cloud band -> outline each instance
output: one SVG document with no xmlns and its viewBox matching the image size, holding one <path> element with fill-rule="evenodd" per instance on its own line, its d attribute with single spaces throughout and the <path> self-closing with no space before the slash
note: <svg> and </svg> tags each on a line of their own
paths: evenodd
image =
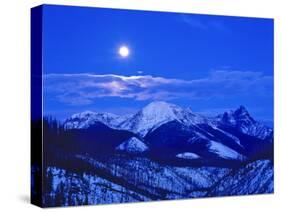
<svg viewBox="0 0 281 212">
<path fill-rule="evenodd" d="M 149 75 L 135 76 L 126 76 L 110 74 L 102 75 L 89 74 L 85 73 L 71 74 L 50 74 L 44 75 L 44 94 L 51 96 L 57 101 L 68 104 L 79 105 L 91 104 L 95 99 L 109 97 L 128 98 L 138 100 L 168 100 L 180 98 L 195 99 L 220 98 L 225 98 L 229 96 L 254 95 L 262 96 L 265 95 L 273 95 L 273 77 L 264 75 L 260 72 L 246 71 L 217 70 L 210 73 L 206 78 L 202 78 L 191 80 L 187 80 L 159 77 Z"/>
</svg>

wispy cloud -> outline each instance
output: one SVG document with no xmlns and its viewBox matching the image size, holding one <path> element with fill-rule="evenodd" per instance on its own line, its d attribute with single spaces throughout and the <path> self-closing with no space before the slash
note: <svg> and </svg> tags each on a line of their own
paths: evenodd
<svg viewBox="0 0 281 212">
<path fill-rule="evenodd" d="M 244 95 L 272 95 L 273 89 L 273 77 L 264 75 L 260 72 L 246 71 L 215 70 L 211 72 L 207 77 L 191 80 L 186 80 L 153 76 L 149 75 L 137 76 L 126 76 L 110 74 L 103 75 L 87 74 L 48 74 L 44 76 L 44 90 L 45 94 L 54 97 L 57 101 L 69 104 L 80 105 L 92 104 L 97 98 L 112 97 L 126 98 L 138 100 L 168 100 L 180 98 L 195 99 L 223 98 Z"/>
<path fill-rule="evenodd" d="M 215 19 L 206 19 L 198 17 L 194 17 L 194 15 L 182 14 L 181 15 L 181 20 L 189 26 L 199 29 L 204 30 L 213 29 L 221 31 L 228 31 L 228 29 L 222 21 Z"/>
</svg>

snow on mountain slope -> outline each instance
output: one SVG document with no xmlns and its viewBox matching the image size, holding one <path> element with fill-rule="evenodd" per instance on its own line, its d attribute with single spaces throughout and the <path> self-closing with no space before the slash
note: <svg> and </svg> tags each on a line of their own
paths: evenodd
<svg viewBox="0 0 281 212">
<path fill-rule="evenodd" d="M 190 152 L 185 152 L 183 153 L 177 154 L 176 157 L 184 159 L 199 159 L 200 157 L 200 156 L 194 153 Z"/>
<path fill-rule="evenodd" d="M 252 118 L 247 110 L 244 106 L 240 106 L 237 110 L 233 111 L 229 111 L 217 116 L 217 120 L 219 125 L 225 126 L 229 126 L 237 129 L 241 132 L 248 135 L 256 137 L 262 139 L 264 139 L 271 135 L 271 134 L 273 130 L 272 129 L 257 121 Z"/>
<path fill-rule="evenodd" d="M 95 158 L 76 155 L 77 159 L 82 160 L 86 171 L 82 170 L 76 173 L 72 170 L 68 170 L 61 167 L 46 167 L 46 175 L 44 176 L 45 184 L 43 194 L 44 203 L 48 206 L 62 206 L 92 204 L 113 203 L 172 199 L 202 197 L 208 197 L 232 195 L 261 194 L 272 193 L 274 184 L 273 177 L 273 163 L 269 160 L 258 160 L 242 166 L 233 168 L 213 167 L 201 166 L 203 167 L 193 167 L 189 166 L 181 167 L 164 165 L 143 157 L 127 157 L 123 155 L 118 155 L 110 157 L 104 156 Z"/>
<path fill-rule="evenodd" d="M 274 179 L 273 165 L 272 161 L 268 160 L 257 160 L 235 171 L 233 171 L 225 177 L 213 188 L 211 192 L 209 192 L 208 196 L 212 196 L 217 195 L 217 196 L 236 195 L 241 195 L 265 193 L 273 193 L 274 183 L 273 177 Z"/>
<path fill-rule="evenodd" d="M 176 120 L 186 125 L 196 124 L 201 123 L 207 122 L 207 119 L 200 115 L 194 113 L 189 109 L 184 109 L 178 106 L 164 102 L 160 101 L 156 101 L 151 103 L 145 107 L 133 116 L 127 120 L 123 122 L 120 126 L 120 128 L 129 130 L 144 136 L 150 131 L 156 128 L 165 123 Z"/>
<path fill-rule="evenodd" d="M 118 125 L 126 119 L 126 117 L 124 117 L 109 113 L 103 113 L 88 111 L 84 111 L 86 112 L 78 113 L 73 115 L 65 121 L 64 125 L 66 129 L 80 129 L 87 128 L 91 125 L 97 122 L 100 122 L 112 128 L 117 128 Z"/>
<path fill-rule="evenodd" d="M 139 153 L 147 151 L 148 149 L 147 145 L 142 142 L 142 141 L 135 137 L 133 137 L 131 138 L 117 146 L 116 149 L 117 150 L 123 151 L 131 153 Z"/>
<path fill-rule="evenodd" d="M 128 159 L 127 157 L 118 156 L 108 157 L 106 163 L 105 160 L 83 157 L 84 161 L 88 162 L 91 166 L 98 167 L 114 175 L 114 177 L 124 179 L 133 187 L 147 191 L 144 193 L 156 195 L 157 199 L 163 199 L 172 198 L 173 194 L 178 194 L 181 198 L 189 196 L 189 191 L 203 189 L 207 189 L 219 180 L 220 178 L 229 173 L 229 168 L 199 167 L 175 167 L 161 164 L 147 158 L 141 157 L 136 157 Z"/>
<path fill-rule="evenodd" d="M 87 173 L 79 174 L 59 168 L 55 167 L 48 167 L 46 170 L 46 176 L 48 180 L 43 195 L 44 203 L 47 207 L 62 206 L 73 206 L 82 205 L 97 204 L 120 203 L 142 201 L 146 201 L 151 200 L 143 195 L 130 190 L 130 188 L 126 188 L 120 185 L 115 183 L 96 175 Z"/>
<path fill-rule="evenodd" d="M 230 138 L 236 142 L 239 146 L 241 146 L 241 142 L 240 139 L 233 135 L 225 131 L 224 131 L 217 127 L 216 126 L 212 126 L 215 130 L 219 131 L 225 135 L 226 136 Z"/>
<path fill-rule="evenodd" d="M 215 153 L 219 156 L 226 159 L 242 160 L 246 159 L 244 158 L 246 157 L 238 153 L 232 149 L 220 143 L 211 140 L 210 142 L 209 140 L 209 148 L 211 152 Z"/>
</svg>

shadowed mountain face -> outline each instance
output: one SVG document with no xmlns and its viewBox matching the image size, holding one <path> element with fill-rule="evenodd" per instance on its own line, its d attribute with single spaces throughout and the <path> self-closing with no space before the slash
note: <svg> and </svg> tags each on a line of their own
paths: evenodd
<svg viewBox="0 0 281 212">
<path fill-rule="evenodd" d="M 97 113 L 89 111 L 74 115 L 67 119 L 62 126 L 51 120 L 44 120 L 44 180 L 46 185 L 43 197 L 46 206 L 74 205 L 126 202 L 216 196 L 267 193 L 273 192 L 273 130 L 253 118 L 245 107 L 241 106 L 236 110 L 226 112 L 213 118 L 208 118 L 178 106 L 164 102 L 153 102 L 134 114 L 124 117 L 106 113 Z"/>
<path fill-rule="evenodd" d="M 72 144 L 76 147 L 77 153 L 84 153 L 93 154 L 97 153 L 102 154 L 109 154 L 114 152 L 117 146 L 121 144 L 124 141 L 130 138 L 135 135 L 131 132 L 125 130 L 121 130 L 113 129 L 100 122 L 96 122 L 85 129 L 73 129 L 69 130 L 73 138 Z"/>
</svg>

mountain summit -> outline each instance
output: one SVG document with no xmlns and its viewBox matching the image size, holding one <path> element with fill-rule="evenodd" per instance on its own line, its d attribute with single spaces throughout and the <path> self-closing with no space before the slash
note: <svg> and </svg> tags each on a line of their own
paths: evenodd
<svg viewBox="0 0 281 212">
<path fill-rule="evenodd" d="M 224 124 L 236 125 L 243 122 L 244 123 L 251 124 L 255 123 L 255 120 L 251 117 L 249 113 L 245 107 L 241 105 L 239 108 L 234 111 L 233 110 L 226 112 L 223 113 L 223 115 L 220 115 L 218 116 Z"/>
<path fill-rule="evenodd" d="M 244 106 L 240 106 L 239 108 L 233 111 L 229 111 L 222 114 L 217 117 L 220 126 L 229 127 L 231 127 L 237 129 L 241 132 L 245 134 L 263 139 L 267 138 L 272 132 L 272 129 L 267 127 L 263 124 L 253 119 L 246 108 Z"/>
<path fill-rule="evenodd" d="M 129 130 L 141 135 L 141 136 L 145 136 L 151 130 L 155 129 L 161 125 L 171 121 L 177 121 L 181 123 L 187 124 L 189 125 L 206 121 L 206 119 L 199 115 L 194 113 L 189 109 L 184 109 L 176 105 L 161 101 L 154 101 L 142 109 L 130 118 L 121 124 L 121 128 Z"/>
<path fill-rule="evenodd" d="M 112 128 L 116 128 L 121 122 L 125 120 L 125 117 L 120 116 L 110 113 L 103 112 L 99 112 L 85 111 L 86 112 L 78 113 L 73 115 L 69 118 L 65 120 L 64 127 L 67 129 L 80 129 L 87 128 L 96 123 L 96 122 L 100 122 Z"/>
</svg>

